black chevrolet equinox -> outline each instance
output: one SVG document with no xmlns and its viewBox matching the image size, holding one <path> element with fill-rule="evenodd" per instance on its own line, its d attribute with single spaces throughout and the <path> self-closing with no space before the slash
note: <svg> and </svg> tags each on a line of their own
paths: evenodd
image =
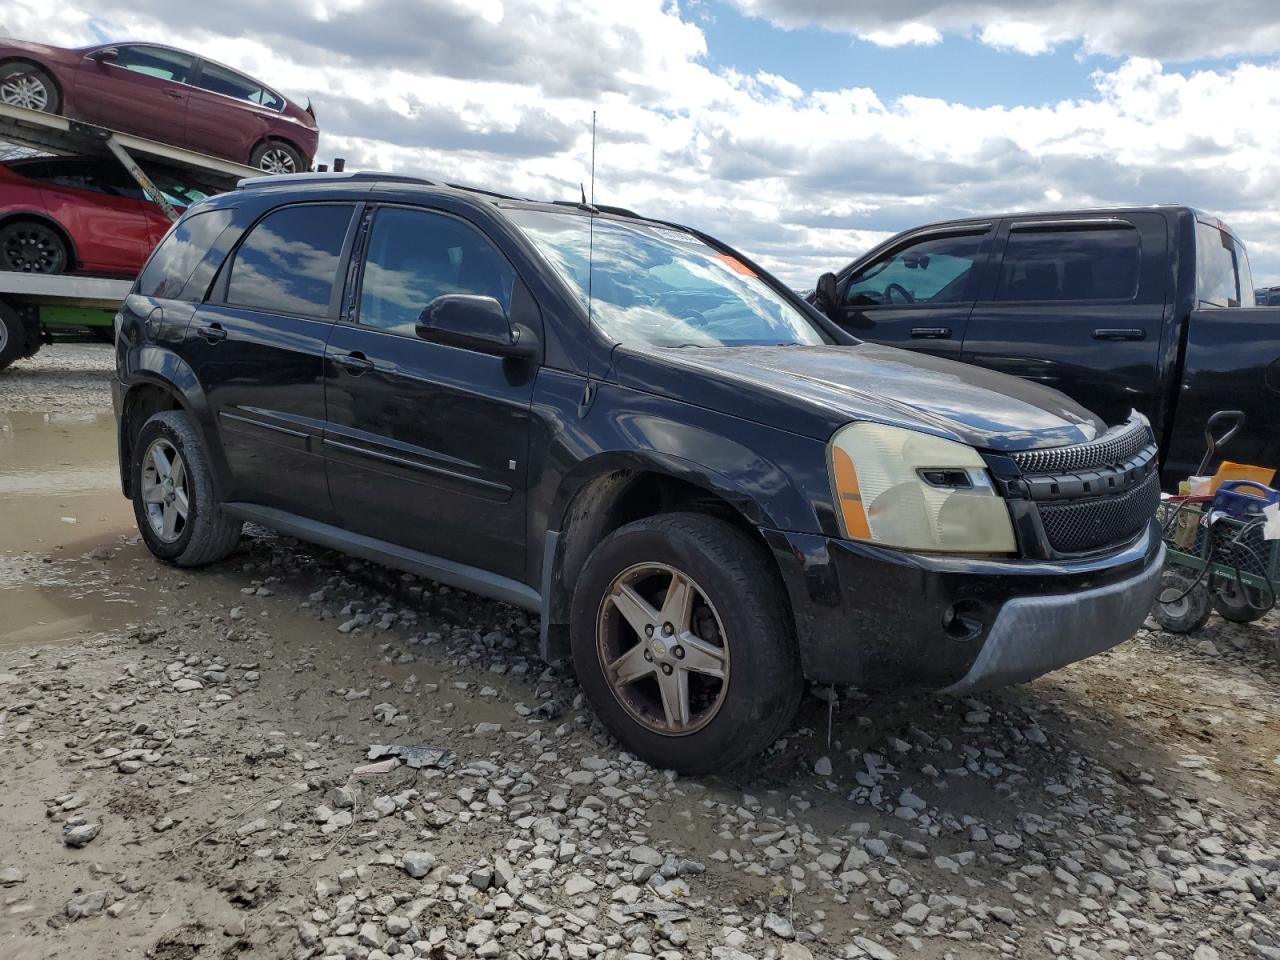
<svg viewBox="0 0 1280 960">
<path fill-rule="evenodd" d="M 116 408 L 122 483 L 150 551 L 178 567 L 215 562 L 235 549 L 244 520 L 536 611 L 546 660 L 569 657 L 594 708 L 625 747 L 655 766 L 701 773 L 750 758 L 788 728 L 806 680 L 871 688 L 914 686 L 952 693 L 1023 681 L 1126 640 L 1143 620 L 1158 588 L 1163 548 L 1152 518 L 1160 496 L 1153 433 L 1139 414 L 1109 426 L 1061 394 L 994 372 L 852 339 L 748 258 L 699 231 L 610 207 L 533 202 L 383 173 L 277 175 L 191 207 L 154 253 L 117 316 Z"/>
</svg>

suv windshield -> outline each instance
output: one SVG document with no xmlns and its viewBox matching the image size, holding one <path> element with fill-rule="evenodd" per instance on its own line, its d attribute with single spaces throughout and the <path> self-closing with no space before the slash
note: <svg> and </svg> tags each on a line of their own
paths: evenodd
<svg viewBox="0 0 1280 960">
<path fill-rule="evenodd" d="M 683 231 L 646 223 L 628 223 L 595 217 L 594 238 L 589 237 L 590 218 L 572 213 L 511 209 L 506 211 L 587 306 L 589 289 L 593 320 L 613 341 L 666 347 L 740 345 L 814 345 L 829 342 L 819 328 L 745 264 Z"/>
</svg>

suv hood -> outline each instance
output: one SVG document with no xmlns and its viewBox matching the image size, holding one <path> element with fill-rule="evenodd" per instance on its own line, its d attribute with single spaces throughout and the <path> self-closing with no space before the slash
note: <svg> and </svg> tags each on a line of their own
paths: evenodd
<svg viewBox="0 0 1280 960">
<path fill-rule="evenodd" d="M 836 428 L 854 420 L 869 420 L 920 430 L 987 450 L 1008 451 L 1072 444 L 1091 440 L 1107 428 L 1094 415 L 1059 392 L 983 368 L 881 345 L 865 343 L 849 346 L 762 346 L 664 349 L 617 346 L 613 369 L 620 384 L 827 441 Z"/>
</svg>

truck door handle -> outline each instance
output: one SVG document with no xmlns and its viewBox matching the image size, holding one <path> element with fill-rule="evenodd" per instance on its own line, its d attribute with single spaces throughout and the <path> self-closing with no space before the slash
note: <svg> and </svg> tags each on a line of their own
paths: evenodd
<svg viewBox="0 0 1280 960">
<path fill-rule="evenodd" d="M 339 355 L 332 357 L 336 362 L 354 376 L 358 376 L 374 368 L 374 364 L 359 350 L 346 355 Z"/>
<path fill-rule="evenodd" d="M 910 333 L 911 338 L 916 339 L 950 339 L 952 330 L 948 327 L 912 327 Z"/>
<path fill-rule="evenodd" d="M 1140 328 L 1099 328 L 1094 330 L 1092 335 L 1095 340 L 1121 341 L 1141 341 L 1145 339 L 1145 331 Z"/>
<path fill-rule="evenodd" d="M 215 322 L 208 325 L 197 327 L 197 334 L 210 343 L 215 343 L 227 339 L 228 334 L 221 324 Z"/>
</svg>

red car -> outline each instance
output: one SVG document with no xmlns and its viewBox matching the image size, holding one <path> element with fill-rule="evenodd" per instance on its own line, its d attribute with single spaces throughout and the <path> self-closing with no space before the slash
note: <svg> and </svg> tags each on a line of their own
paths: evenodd
<svg viewBox="0 0 1280 960">
<path fill-rule="evenodd" d="M 255 79 L 193 54 L 156 44 L 125 43 L 70 49 L 0 38 L 0 103 L 48 112 L 254 166 L 273 174 L 307 171 L 318 147 L 318 132 L 312 109 L 298 106 Z"/>
<path fill-rule="evenodd" d="M 40 273 L 72 272 L 130 278 L 139 272 L 150 252 L 169 229 L 170 222 L 116 161 L 68 157 L 39 157 L 0 163 L 0 270 Z M 178 173 L 150 165 L 145 171 L 175 207 L 182 209 L 212 193 L 183 182 Z"/>
</svg>

